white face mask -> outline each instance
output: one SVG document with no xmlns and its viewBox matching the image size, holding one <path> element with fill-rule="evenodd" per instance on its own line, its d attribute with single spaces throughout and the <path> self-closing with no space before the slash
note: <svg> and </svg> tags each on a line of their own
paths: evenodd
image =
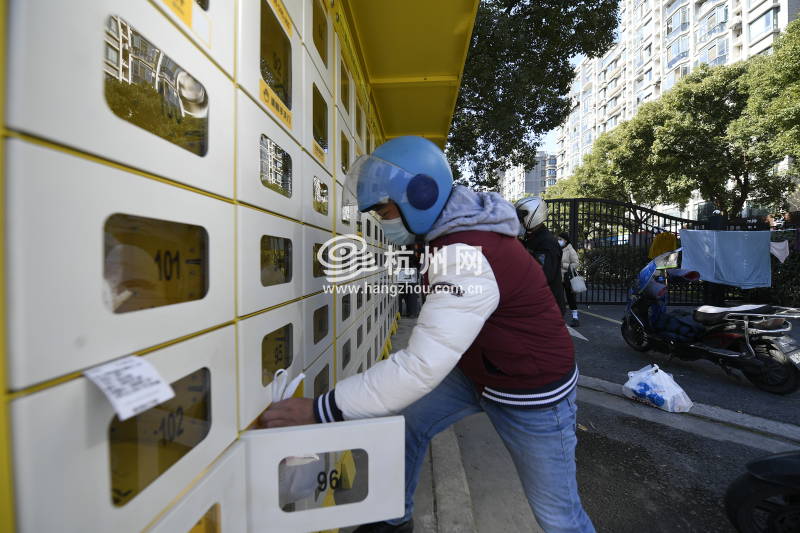
<svg viewBox="0 0 800 533">
<path fill-rule="evenodd" d="M 563 239 L 558 239 L 558 241 L 559 245 L 563 247 L 566 243 L 567 242 Z"/>
<path fill-rule="evenodd" d="M 381 222 L 385 237 L 395 245 L 404 245 L 413 244 L 415 241 L 415 235 L 409 232 L 406 228 L 401 217 L 399 217 L 392 219 L 383 219 Z"/>
</svg>

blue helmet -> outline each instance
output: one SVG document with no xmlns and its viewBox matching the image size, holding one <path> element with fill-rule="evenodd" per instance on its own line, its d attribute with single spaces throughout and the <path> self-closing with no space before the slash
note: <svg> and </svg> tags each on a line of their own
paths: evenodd
<svg viewBox="0 0 800 533">
<path fill-rule="evenodd" d="M 356 204 L 361 212 L 370 211 L 374 206 L 393 200 L 398 206 L 404 222 L 413 234 L 425 235 L 441 213 L 452 189 L 453 179 L 449 164 L 442 151 L 432 141 L 416 136 L 405 136 L 393 139 L 376 148 L 371 155 L 361 157 L 351 166 L 345 187 L 344 205 Z"/>
</svg>

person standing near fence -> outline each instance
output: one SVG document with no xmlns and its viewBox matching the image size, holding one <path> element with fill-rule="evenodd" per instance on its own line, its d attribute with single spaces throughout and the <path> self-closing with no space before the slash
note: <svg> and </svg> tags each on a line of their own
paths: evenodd
<svg viewBox="0 0 800 533">
<path fill-rule="evenodd" d="M 577 328 L 580 324 L 577 308 L 576 294 L 572 289 L 571 281 L 572 273 L 577 272 L 579 257 L 570 240 L 568 235 L 565 231 L 564 233 L 559 234 L 558 242 L 561 247 L 562 252 L 561 269 L 564 290 L 572 317 L 570 325 Z"/>
</svg>

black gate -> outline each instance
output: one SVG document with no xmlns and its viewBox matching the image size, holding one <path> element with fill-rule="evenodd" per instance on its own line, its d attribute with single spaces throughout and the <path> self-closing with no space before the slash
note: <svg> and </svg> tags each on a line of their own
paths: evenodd
<svg viewBox="0 0 800 533">
<path fill-rule="evenodd" d="M 670 232 L 678 236 L 681 229 L 704 229 L 705 224 L 698 221 L 674 217 L 632 204 L 609 200 L 591 199 L 556 199 L 547 201 L 549 210 L 547 226 L 555 234 L 567 232 L 580 258 L 580 269 L 586 280 L 587 291 L 578 295 L 578 302 L 589 304 L 614 304 L 625 303 L 633 280 L 650 259 L 649 250 L 656 234 Z M 695 305 L 703 303 L 702 283 L 672 284 L 670 290 L 670 304 Z"/>
</svg>

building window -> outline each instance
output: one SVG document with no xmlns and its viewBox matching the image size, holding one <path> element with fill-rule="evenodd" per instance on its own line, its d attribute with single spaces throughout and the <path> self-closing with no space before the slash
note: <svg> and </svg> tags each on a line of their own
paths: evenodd
<svg viewBox="0 0 800 533">
<path fill-rule="evenodd" d="M 668 48 L 667 54 L 668 60 L 667 67 L 670 68 L 678 61 L 688 56 L 689 44 L 689 40 L 688 36 L 683 36 L 674 41 Z"/>
<path fill-rule="evenodd" d="M 260 138 L 260 177 L 262 185 L 284 196 L 288 197 L 292 197 L 292 161 L 291 156 L 276 143 L 266 136 L 262 134 Z"/>
<path fill-rule="evenodd" d="M 702 43 L 706 41 L 713 35 L 725 30 L 728 17 L 728 9 L 726 5 L 720 5 L 714 9 L 705 17 L 699 22 L 697 31 L 698 39 L 698 43 Z"/>
<path fill-rule="evenodd" d="M 779 9 L 773 9 L 766 12 L 749 24 L 749 29 L 750 41 L 752 42 L 762 37 L 768 33 L 777 30 L 778 26 L 777 13 Z"/>
<path fill-rule="evenodd" d="M 668 39 L 677 33 L 688 29 L 689 25 L 689 11 L 687 7 L 684 7 L 677 11 L 668 18 L 666 22 L 666 38 Z"/>
</svg>

